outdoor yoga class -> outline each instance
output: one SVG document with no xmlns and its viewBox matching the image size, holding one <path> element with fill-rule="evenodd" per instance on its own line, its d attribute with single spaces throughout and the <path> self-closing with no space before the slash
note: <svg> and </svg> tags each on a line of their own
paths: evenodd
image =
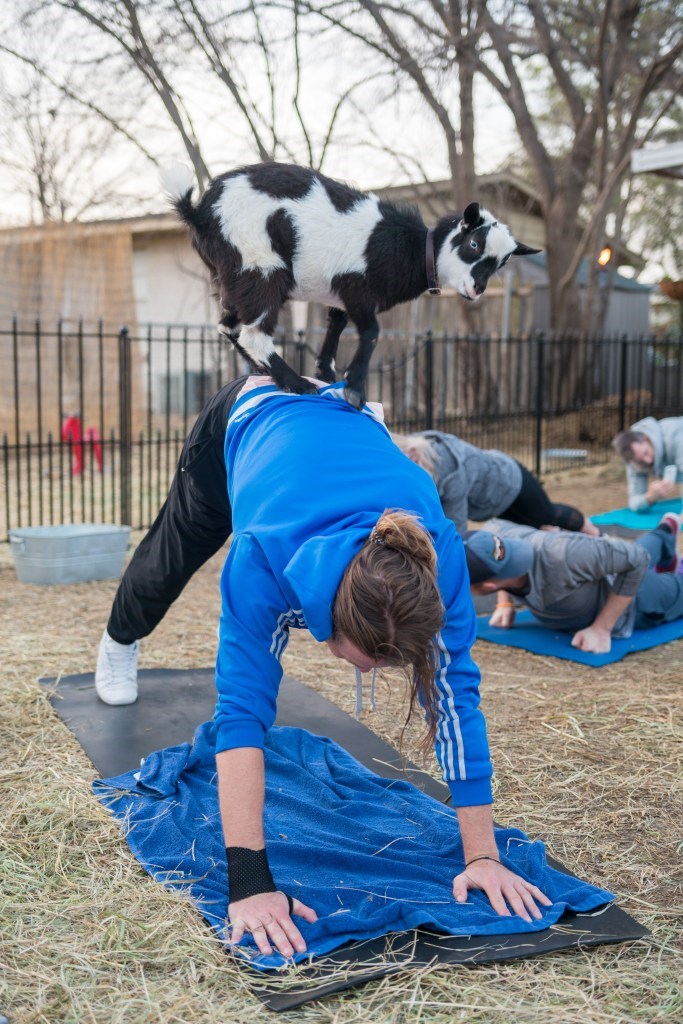
<svg viewBox="0 0 683 1024">
<path fill-rule="evenodd" d="M 670 1024 L 683 1020 L 680 865 L 683 842 L 683 33 L 676 3 L 290 2 L 25 0 L 1 5 L 0 119 L 5 155 L 0 172 L 0 609 L 4 671 L 0 674 L 0 1024 L 254 1024 L 268 1018 L 324 1024 Z"/>
</svg>

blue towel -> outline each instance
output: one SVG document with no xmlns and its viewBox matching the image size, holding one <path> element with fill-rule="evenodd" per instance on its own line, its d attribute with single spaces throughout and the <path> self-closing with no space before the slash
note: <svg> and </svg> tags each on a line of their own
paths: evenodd
<svg viewBox="0 0 683 1024">
<path fill-rule="evenodd" d="M 656 528 L 663 515 L 669 512 L 681 513 L 683 509 L 683 500 L 679 498 L 653 504 L 648 510 L 641 512 L 634 512 L 627 507 L 616 509 L 590 517 L 592 522 L 597 525 L 616 525 L 629 529 L 641 531 L 648 531 Z"/>
<path fill-rule="evenodd" d="M 335 743 L 300 729 L 275 727 L 267 734 L 265 827 L 271 869 L 279 887 L 316 909 L 320 919 L 314 924 L 296 919 L 309 948 L 307 954 L 294 954 L 297 961 L 328 952 L 347 942 L 425 926 L 453 935 L 517 933 L 543 929 L 556 922 L 565 910 L 589 911 L 613 899 L 612 894 L 547 866 L 543 843 L 531 841 L 518 829 L 497 830 L 496 837 L 503 862 L 540 887 L 554 902 L 540 921 L 528 924 L 518 917 L 499 917 L 481 892 L 471 892 L 467 904 L 457 904 L 452 897 L 452 877 L 464 867 L 455 811 L 425 795 L 408 782 L 386 780 L 370 772 Z M 198 726 L 192 743 L 168 748 L 147 757 L 139 771 L 92 783 L 95 793 L 123 825 L 130 849 L 152 877 L 171 888 L 183 890 L 226 942 L 227 874 L 217 798 L 213 722 Z M 260 955 L 249 935 L 235 950 L 263 971 L 282 966 L 286 961 L 280 954 Z"/>
<path fill-rule="evenodd" d="M 547 655 L 577 662 L 594 667 L 598 667 L 619 661 L 628 654 L 658 646 L 683 637 L 683 618 L 647 629 L 636 629 L 629 639 L 613 639 L 610 652 L 606 654 L 593 654 L 576 649 L 571 646 L 572 633 L 552 630 L 538 622 L 527 609 L 517 613 L 515 624 L 512 630 L 489 626 L 489 615 L 477 617 L 477 639 L 525 650 L 536 654 Z"/>
</svg>

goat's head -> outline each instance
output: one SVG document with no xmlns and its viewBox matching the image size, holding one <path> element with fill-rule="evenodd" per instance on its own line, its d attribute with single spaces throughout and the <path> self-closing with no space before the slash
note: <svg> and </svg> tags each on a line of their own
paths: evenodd
<svg viewBox="0 0 683 1024">
<path fill-rule="evenodd" d="M 541 251 L 516 241 L 508 227 L 477 203 L 470 203 L 460 218 L 451 215 L 441 219 L 435 231 L 435 237 L 443 239 L 437 254 L 437 270 L 442 286 L 453 288 L 468 300 L 474 300 L 485 291 L 490 277 L 504 266 L 511 256 L 532 254 Z"/>
</svg>

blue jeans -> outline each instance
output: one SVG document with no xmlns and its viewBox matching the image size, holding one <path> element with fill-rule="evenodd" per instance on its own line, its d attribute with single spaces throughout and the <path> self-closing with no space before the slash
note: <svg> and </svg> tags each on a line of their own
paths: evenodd
<svg viewBox="0 0 683 1024">
<path fill-rule="evenodd" d="M 659 527 L 637 539 L 636 543 L 645 548 L 650 557 L 651 571 L 647 572 L 641 583 L 635 598 L 636 615 L 634 625 L 636 629 L 648 628 L 683 617 L 683 576 L 679 574 L 655 574 L 654 566 L 664 566 L 671 563 L 675 555 L 676 547 L 676 539 L 668 530 Z"/>
</svg>

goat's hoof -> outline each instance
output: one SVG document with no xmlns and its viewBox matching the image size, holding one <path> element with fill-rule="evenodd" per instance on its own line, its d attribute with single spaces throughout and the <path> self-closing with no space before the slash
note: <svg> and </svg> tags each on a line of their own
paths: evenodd
<svg viewBox="0 0 683 1024">
<path fill-rule="evenodd" d="M 219 338 L 222 338 L 234 344 L 238 341 L 240 334 L 239 328 L 229 328 L 221 324 L 218 324 L 217 331 Z"/>
<path fill-rule="evenodd" d="M 312 382 L 304 378 L 299 378 L 298 380 L 288 382 L 282 386 L 284 390 L 297 395 L 301 395 L 318 394 L 320 389 Z"/>
<path fill-rule="evenodd" d="M 351 406 L 359 410 L 362 410 L 365 400 L 365 394 L 360 390 L 346 385 L 344 392 L 345 399 Z"/>
<path fill-rule="evenodd" d="M 336 374 L 332 371 L 318 371 L 315 378 L 327 384 L 332 384 L 337 382 Z"/>
</svg>

